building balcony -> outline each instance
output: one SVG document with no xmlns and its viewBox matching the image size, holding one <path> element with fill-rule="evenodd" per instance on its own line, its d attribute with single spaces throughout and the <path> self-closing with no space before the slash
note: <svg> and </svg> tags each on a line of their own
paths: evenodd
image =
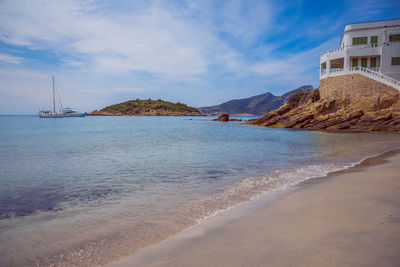
<svg viewBox="0 0 400 267">
<path fill-rule="evenodd" d="M 336 48 L 327 50 L 320 55 L 321 62 L 327 59 L 332 59 L 342 57 L 345 53 L 346 52 L 353 54 L 353 53 L 359 56 L 374 54 L 380 54 L 380 48 L 383 47 L 399 46 L 400 45 L 400 41 L 392 41 L 381 44 L 371 44 L 351 45 L 347 45 L 343 47 Z"/>
<path fill-rule="evenodd" d="M 377 48 L 381 46 L 382 45 L 374 44 L 363 44 L 359 45 L 347 45 L 343 47 L 336 48 L 327 50 L 321 54 L 321 57 L 329 55 L 333 55 L 341 53 L 344 51 L 352 49 L 358 49 L 373 48 Z"/>
<path fill-rule="evenodd" d="M 380 55 L 381 53 L 380 45 L 376 44 L 366 44 L 362 45 L 346 45 L 346 46 L 328 50 L 321 54 L 320 59 L 321 62 L 334 59 L 341 58 L 345 57 L 345 55 L 356 56 Z"/>
</svg>

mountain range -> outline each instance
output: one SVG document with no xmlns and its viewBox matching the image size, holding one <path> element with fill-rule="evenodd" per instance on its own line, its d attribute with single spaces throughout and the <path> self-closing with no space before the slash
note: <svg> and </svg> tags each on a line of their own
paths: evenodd
<svg viewBox="0 0 400 267">
<path fill-rule="evenodd" d="M 253 96 L 248 98 L 232 100 L 218 105 L 206 107 L 202 107 L 198 108 L 203 114 L 208 115 L 218 115 L 223 113 L 227 113 L 233 116 L 242 116 L 263 115 L 269 112 L 278 108 L 285 103 L 293 95 L 300 92 L 309 92 L 313 90 L 313 87 L 310 85 L 305 85 L 284 94 L 280 96 L 276 96 L 269 92 L 259 95 Z"/>
</svg>

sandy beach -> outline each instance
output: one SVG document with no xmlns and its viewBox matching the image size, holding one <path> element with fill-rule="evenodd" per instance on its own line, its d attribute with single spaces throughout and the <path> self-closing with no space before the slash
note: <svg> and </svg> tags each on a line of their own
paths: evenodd
<svg viewBox="0 0 400 267">
<path fill-rule="evenodd" d="M 130 256 L 109 264 L 114 267 L 121 266 L 400 266 L 400 155 L 398 151 L 368 159 L 356 167 L 333 174 L 326 178 L 314 179 L 298 186 L 289 193 L 273 193 L 269 198 L 261 199 L 234 208 L 204 221 L 200 224 L 154 245 L 142 249 Z"/>
</svg>

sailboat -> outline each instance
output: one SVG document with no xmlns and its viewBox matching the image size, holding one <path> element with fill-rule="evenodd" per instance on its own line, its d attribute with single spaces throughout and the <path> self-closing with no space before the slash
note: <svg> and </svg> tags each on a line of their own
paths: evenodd
<svg viewBox="0 0 400 267">
<path fill-rule="evenodd" d="M 53 88 L 52 86 L 53 92 L 53 110 L 39 110 L 39 116 L 42 118 L 55 118 L 74 117 L 85 117 L 87 113 L 85 112 L 83 113 L 75 111 L 70 108 L 63 108 L 60 96 L 55 84 L 54 76 L 52 76 L 52 80 Z M 56 111 L 56 98 L 59 106 L 59 112 Z"/>
<path fill-rule="evenodd" d="M 44 118 L 62 118 L 64 117 L 64 113 L 63 112 L 56 112 L 56 97 L 54 76 L 52 76 L 52 80 L 53 104 L 53 110 L 39 110 L 39 117 Z M 62 111 L 62 107 L 61 102 L 59 97 L 58 100 L 61 110 Z"/>
</svg>

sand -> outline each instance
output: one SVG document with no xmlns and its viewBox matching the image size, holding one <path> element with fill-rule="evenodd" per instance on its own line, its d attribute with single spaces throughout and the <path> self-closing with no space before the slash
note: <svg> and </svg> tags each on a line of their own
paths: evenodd
<svg viewBox="0 0 400 267">
<path fill-rule="evenodd" d="M 354 168 L 334 174 L 327 178 L 315 179 L 299 186 L 287 193 L 275 193 L 268 197 L 245 204 L 208 219 L 198 225 L 156 244 L 140 250 L 130 256 L 109 264 L 114 267 L 121 266 L 400 266 L 400 153 L 390 152 L 385 155 L 373 158 Z"/>
</svg>

